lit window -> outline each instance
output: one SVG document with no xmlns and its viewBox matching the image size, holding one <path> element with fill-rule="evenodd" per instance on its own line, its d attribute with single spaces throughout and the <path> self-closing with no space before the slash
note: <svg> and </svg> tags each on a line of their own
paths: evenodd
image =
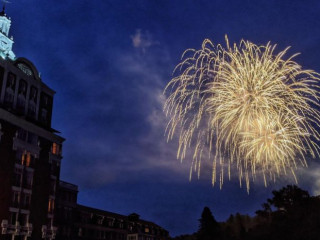
<svg viewBox="0 0 320 240">
<path fill-rule="evenodd" d="M 21 165 L 24 165 L 25 161 L 25 153 L 17 152 L 17 154 L 22 154 L 20 155 L 21 161 Z M 19 159 L 18 158 L 18 160 L 19 160 Z"/>
<path fill-rule="evenodd" d="M 52 153 L 58 155 L 60 154 L 60 145 L 56 143 L 53 143 L 52 146 Z"/>
<path fill-rule="evenodd" d="M 53 213 L 54 207 L 54 199 L 49 199 L 48 206 L 48 211 L 49 213 Z"/>
<path fill-rule="evenodd" d="M 27 152 L 26 157 L 26 166 L 29 167 L 30 165 L 31 160 L 31 156 L 30 152 Z"/>
</svg>

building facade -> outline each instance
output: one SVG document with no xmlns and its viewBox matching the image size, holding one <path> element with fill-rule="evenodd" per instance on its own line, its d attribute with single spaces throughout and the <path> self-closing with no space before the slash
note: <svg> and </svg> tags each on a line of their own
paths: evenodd
<svg viewBox="0 0 320 240">
<path fill-rule="evenodd" d="M 55 224 L 58 228 L 56 239 L 59 240 L 122 240 L 165 240 L 169 239 L 168 231 L 154 223 L 140 219 L 139 215 L 134 213 L 127 216 L 115 213 L 77 204 L 77 198 L 78 188 L 76 185 L 60 181 L 56 202 L 57 202 Z"/>
<path fill-rule="evenodd" d="M 1 226 L 0 239 L 55 239 L 56 227 L 54 223 L 54 217 L 56 190 L 59 180 L 62 144 L 64 140 L 51 126 L 52 105 L 55 92 L 43 83 L 35 66 L 28 60 L 24 58 L 16 58 L 12 50 L 13 38 L 8 36 L 11 22 L 3 10 L 0 14 L 0 183 L 0 222 Z"/>
</svg>

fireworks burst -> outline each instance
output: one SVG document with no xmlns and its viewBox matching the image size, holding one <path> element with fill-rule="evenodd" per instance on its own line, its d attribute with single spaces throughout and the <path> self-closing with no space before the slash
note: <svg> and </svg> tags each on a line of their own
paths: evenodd
<svg viewBox="0 0 320 240">
<path fill-rule="evenodd" d="M 292 60 L 297 54 L 292 56 L 285 60 L 284 56 L 288 50 L 287 48 L 276 55 L 274 52 L 276 45 L 259 46 L 249 41 L 242 40 L 239 44 L 230 45 L 226 35 L 226 47 L 215 45 L 209 40 L 204 41 L 200 50 L 187 49 L 183 55 L 181 63 L 177 65 L 175 72 L 179 71 L 178 75 L 169 82 L 165 90 L 169 94 L 164 107 L 166 114 L 170 119 L 166 131 L 169 141 L 178 131 L 179 141 L 179 146 L 176 157 L 182 160 L 186 157 L 187 150 L 191 148 L 193 152 L 193 159 L 190 171 L 190 179 L 193 170 L 200 174 L 201 160 L 206 152 L 213 161 L 212 184 L 216 183 L 218 177 L 221 188 L 226 171 L 230 180 L 232 169 L 237 168 L 240 184 L 245 181 L 248 192 L 250 185 L 250 179 L 254 180 L 258 174 L 263 177 L 265 185 L 271 180 L 275 181 L 278 176 L 291 172 L 296 180 L 295 171 L 298 166 L 307 166 L 306 157 L 310 155 L 314 158 L 319 155 L 319 147 L 318 143 L 320 136 L 316 129 L 320 121 L 319 103 L 319 74 L 311 70 L 303 70 L 299 64 Z"/>
</svg>

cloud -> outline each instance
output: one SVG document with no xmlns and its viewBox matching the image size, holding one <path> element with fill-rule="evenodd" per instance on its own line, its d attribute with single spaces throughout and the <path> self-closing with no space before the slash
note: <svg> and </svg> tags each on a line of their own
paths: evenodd
<svg viewBox="0 0 320 240">
<path fill-rule="evenodd" d="M 73 116 L 77 123 L 69 127 L 70 137 L 65 145 L 67 161 L 74 164 L 68 164 L 61 169 L 68 174 L 67 180 L 77 182 L 83 188 L 89 189 L 106 186 L 115 182 L 140 180 L 151 175 L 154 181 L 188 181 L 189 168 L 190 164 L 186 163 L 180 163 L 176 158 L 177 141 L 166 142 L 164 134 L 167 120 L 163 111 L 163 106 L 165 99 L 162 93 L 165 86 L 169 79 L 172 68 L 170 54 L 165 46 L 158 45 L 142 55 L 131 48 L 116 53 L 112 58 L 110 65 L 111 72 L 105 71 L 105 80 L 100 75 L 90 71 L 83 75 L 70 78 L 78 79 L 82 89 L 86 89 L 77 102 L 78 106 L 73 106 L 67 111 L 69 116 Z M 143 49 L 154 44 L 150 37 L 146 37 L 138 31 L 135 37 L 136 48 Z"/>
<path fill-rule="evenodd" d="M 309 160 L 309 166 L 307 167 L 301 167 L 298 171 L 298 180 L 302 187 L 307 189 L 310 191 L 311 195 L 320 195 L 320 166 L 319 159 L 315 159 L 317 160 Z"/>
<path fill-rule="evenodd" d="M 154 41 L 153 40 L 151 35 L 148 31 L 142 32 L 141 29 L 136 29 L 136 30 L 135 34 L 131 36 L 132 44 L 136 49 L 141 49 L 143 53 L 145 53 L 147 49 L 153 45 L 158 44 L 158 42 Z"/>
</svg>

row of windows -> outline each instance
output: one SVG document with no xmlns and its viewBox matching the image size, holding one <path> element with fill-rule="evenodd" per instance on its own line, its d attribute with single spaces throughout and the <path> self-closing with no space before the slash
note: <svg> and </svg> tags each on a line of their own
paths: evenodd
<svg viewBox="0 0 320 240">
<path fill-rule="evenodd" d="M 37 110 L 37 106 L 40 106 L 39 111 L 39 121 L 47 125 L 51 122 L 50 115 L 52 107 L 52 97 L 45 93 L 41 91 L 40 100 L 38 95 L 39 91 L 34 85 L 29 86 L 26 80 L 20 79 L 18 83 L 17 82 L 16 75 L 10 72 L 9 71 L 7 78 L 5 89 L 4 100 L 4 106 L 9 109 L 15 109 L 17 114 L 26 115 L 30 118 L 36 120 L 37 116 L 36 115 Z M 14 103 L 16 98 L 16 104 Z M 28 106 L 26 109 L 26 104 Z"/>
<path fill-rule="evenodd" d="M 27 211 L 30 207 L 31 199 L 31 195 L 30 193 L 26 193 L 17 191 L 13 191 L 12 196 L 12 204 L 11 206 L 15 208 L 26 209 Z"/>
<path fill-rule="evenodd" d="M 62 201 L 65 201 L 71 203 L 76 203 L 77 201 L 77 194 L 76 192 L 66 191 L 61 191 L 60 194 L 59 198 L 60 197 Z"/>
<path fill-rule="evenodd" d="M 16 152 L 16 163 L 20 164 L 27 167 L 33 167 L 35 163 L 35 156 L 29 152 L 25 150 L 18 148 Z"/>
<path fill-rule="evenodd" d="M 22 79 L 19 81 L 19 85 L 17 91 L 17 102 L 16 109 L 19 113 L 23 114 L 25 110 L 26 101 L 28 101 L 28 106 L 27 115 L 32 118 L 36 118 L 36 108 L 38 100 L 38 90 L 35 86 L 31 86 L 29 96 L 27 100 L 27 95 L 28 85 L 26 81 Z M 4 103 L 6 107 L 13 108 L 14 100 L 14 99 L 16 95 L 16 77 L 12 72 L 8 73 L 8 74 L 5 91 L 4 102 Z"/>
<path fill-rule="evenodd" d="M 134 233 L 138 233 L 149 234 L 159 236 L 164 236 L 166 235 L 165 231 L 163 231 L 160 229 L 150 226 L 138 223 L 132 222 L 128 222 L 123 220 L 117 219 L 95 214 L 91 214 L 91 216 L 87 214 L 81 214 L 80 218 L 82 223 L 87 223 L 101 225 L 105 227 L 112 228 L 122 229 L 126 229 L 130 232 Z"/>
<path fill-rule="evenodd" d="M 10 212 L 10 217 L 9 224 L 14 225 L 16 225 L 17 222 L 19 222 L 20 226 L 27 226 L 27 224 L 29 221 L 29 214 L 25 214 L 16 212 Z"/>
<path fill-rule="evenodd" d="M 13 179 L 13 183 L 12 181 L 13 186 L 15 186 L 21 188 L 21 187 L 27 189 L 32 189 L 33 177 L 33 172 L 29 171 L 27 171 L 24 169 L 16 166 L 15 169 Z"/>
<path fill-rule="evenodd" d="M 78 236 L 81 237 L 89 237 L 97 239 L 118 240 L 126 240 L 126 234 L 116 232 L 99 230 L 87 228 L 82 228 L 80 227 L 78 231 Z"/>
<path fill-rule="evenodd" d="M 38 136 L 32 133 L 21 128 L 18 128 L 18 129 L 16 133 L 16 137 L 21 140 L 26 141 L 26 142 L 31 144 L 36 145 L 38 144 Z"/>
</svg>

